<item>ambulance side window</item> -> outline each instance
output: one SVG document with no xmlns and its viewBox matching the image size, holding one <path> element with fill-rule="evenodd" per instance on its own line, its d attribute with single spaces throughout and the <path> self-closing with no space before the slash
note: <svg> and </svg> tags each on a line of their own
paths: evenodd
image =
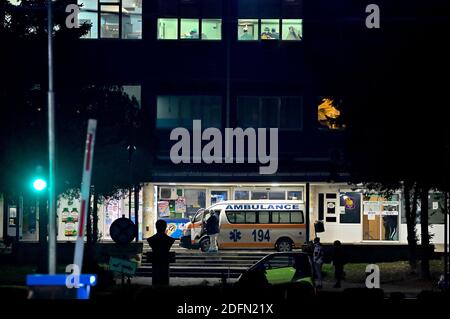
<svg viewBox="0 0 450 319">
<path fill-rule="evenodd" d="M 256 212 L 246 212 L 245 215 L 246 215 L 245 217 L 245 221 L 246 223 L 250 223 L 252 224 L 256 223 Z"/>
<path fill-rule="evenodd" d="M 268 224 L 269 222 L 269 212 L 267 211 L 263 211 L 259 212 L 259 223 L 264 224 Z"/>
<path fill-rule="evenodd" d="M 201 212 L 196 215 L 195 216 L 193 220 L 194 223 L 197 222 L 201 221 L 203 217 L 203 212 Z"/>
</svg>

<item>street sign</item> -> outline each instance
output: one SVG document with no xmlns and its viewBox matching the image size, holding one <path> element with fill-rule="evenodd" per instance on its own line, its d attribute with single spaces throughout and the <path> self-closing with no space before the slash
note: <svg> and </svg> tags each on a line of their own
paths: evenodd
<svg viewBox="0 0 450 319">
<path fill-rule="evenodd" d="M 87 136 L 86 141 L 82 180 L 81 189 L 81 214 L 79 221 L 77 237 L 74 256 L 74 264 L 78 266 L 81 273 L 82 269 L 84 249 L 84 238 L 87 221 L 89 197 L 91 184 L 92 167 L 97 121 L 90 119 L 88 122 Z"/>
<path fill-rule="evenodd" d="M 138 263 L 134 261 L 130 261 L 128 260 L 111 257 L 109 263 L 109 267 L 111 271 L 119 273 L 133 276 L 136 272 L 137 266 Z"/>
<path fill-rule="evenodd" d="M 136 225 L 129 219 L 124 217 L 120 217 L 122 218 L 117 219 L 111 224 L 109 232 L 111 237 L 113 241 L 119 244 L 123 244 L 123 245 L 131 243 L 135 237 L 137 232 Z"/>
</svg>

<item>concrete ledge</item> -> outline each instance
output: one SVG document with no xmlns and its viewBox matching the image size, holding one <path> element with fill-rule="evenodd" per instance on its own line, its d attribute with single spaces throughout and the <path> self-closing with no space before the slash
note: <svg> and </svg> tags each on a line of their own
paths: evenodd
<svg viewBox="0 0 450 319">
<path fill-rule="evenodd" d="M 343 250 L 347 258 L 348 262 L 355 263 L 366 263 L 387 262 L 404 261 L 408 260 L 409 254 L 409 249 L 407 244 L 388 244 L 382 243 L 378 244 L 368 243 L 361 243 L 359 244 L 342 244 Z M 331 257 L 333 249 L 333 244 L 323 244 L 325 255 L 325 262 L 331 262 Z M 435 259 L 439 258 L 437 254 L 434 253 L 434 246 L 430 244 L 430 258 Z M 419 261 L 423 253 L 423 249 L 421 245 L 418 245 L 416 253 Z"/>
<path fill-rule="evenodd" d="M 99 263 L 108 263 L 111 256 L 122 258 L 134 256 L 142 253 L 143 249 L 143 242 L 134 242 L 124 246 L 112 242 L 110 243 L 98 243 L 95 245 L 96 257 Z M 43 252 L 42 248 L 38 242 L 20 242 L 13 245 L 12 261 L 17 264 L 38 264 L 42 256 L 46 256 L 46 246 Z M 57 245 L 57 261 L 61 264 L 69 264 L 73 262 L 75 243 L 73 242 L 59 242 Z"/>
</svg>

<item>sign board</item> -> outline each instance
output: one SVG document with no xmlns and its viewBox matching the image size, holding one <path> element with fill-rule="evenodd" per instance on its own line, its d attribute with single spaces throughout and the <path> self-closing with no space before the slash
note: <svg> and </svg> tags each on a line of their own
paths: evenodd
<svg viewBox="0 0 450 319">
<path fill-rule="evenodd" d="M 121 244 L 128 244 L 133 241 L 135 237 L 137 232 L 137 228 L 135 224 L 129 219 L 124 217 L 122 217 L 115 220 L 112 224 L 109 230 L 110 235 L 114 242 Z"/>
<path fill-rule="evenodd" d="M 128 260 L 111 257 L 110 260 L 109 265 L 109 269 L 114 272 L 129 275 L 133 275 L 136 273 L 137 265 L 138 263 L 134 261 L 130 261 Z"/>
</svg>

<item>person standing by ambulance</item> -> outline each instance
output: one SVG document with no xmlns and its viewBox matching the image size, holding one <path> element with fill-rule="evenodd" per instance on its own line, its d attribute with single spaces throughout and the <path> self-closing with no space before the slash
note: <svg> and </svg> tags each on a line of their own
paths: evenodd
<svg viewBox="0 0 450 319">
<path fill-rule="evenodd" d="M 212 212 L 210 217 L 206 220 L 206 232 L 210 239 L 210 244 L 208 252 L 217 252 L 218 248 L 217 239 L 220 231 L 219 226 L 219 218 L 216 212 Z"/>
<path fill-rule="evenodd" d="M 314 243 L 313 258 L 314 270 L 317 281 L 316 282 L 316 287 L 318 288 L 322 288 L 322 268 L 324 252 L 323 253 L 323 248 L 320 242 L 320 238 L 316 237 L 315 239 L 314 237 Z"/>
</svg>

